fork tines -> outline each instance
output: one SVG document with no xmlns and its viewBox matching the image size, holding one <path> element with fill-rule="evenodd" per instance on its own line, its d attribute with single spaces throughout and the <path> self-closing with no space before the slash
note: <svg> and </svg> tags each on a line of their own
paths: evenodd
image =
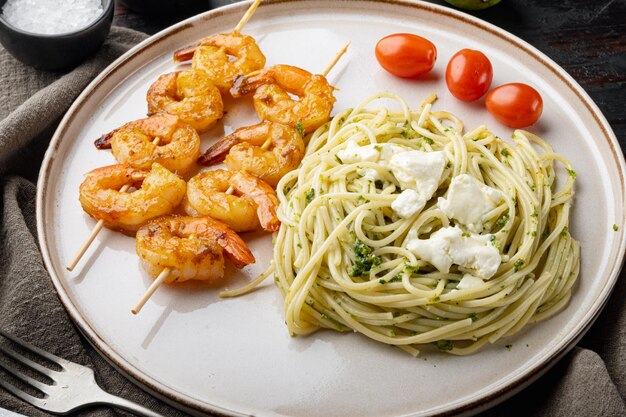
<svg viewBox="0 0 626 417">
<path fill-rule="evenodd" d="M 49 378 L 53 379 L 54 375 L 60 372 L 48 368 L 28 358 L 16 350 L 4 345 L 0 345 L 0 351 L 25 366 Z M 0 334 L 25 350 L 44 358 L 56 364 L 62 368 L 69 362 L 65 360 L 40 349 L 0 329 Z M 26 384 L 47 395 L 47 390 L 50 386 L 31 377 L 10 364 L 0 361 L 0 367 L 12 375 Z M 11 384 L 1 379 L 0 380 L 0 386 L 25 401 L 37 406 L 41 405 L 42 399 L 23 391 Z"/>
</svg>

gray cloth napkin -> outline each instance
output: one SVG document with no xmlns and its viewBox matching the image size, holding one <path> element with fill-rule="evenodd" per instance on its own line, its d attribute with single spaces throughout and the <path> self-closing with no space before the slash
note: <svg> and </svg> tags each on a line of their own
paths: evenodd
<svg viewBox="0 0 626 417">
<path fill-rule="evenodd" d="M 19 64 L 0 47 L 0 89 L 3 95 L 0 105 L 0 184 L 2 190 L 0 204 L 0 327 L 55 354 L 90 367 L 95 371 L 99 384 L 110 393 L 127 398 L 169 416 L 183 415 L 146 394 L 118 373 L 93 349 L 74 326 L 58 299 L 42 263 L 36 240 L 35 215 L 35 181 L 44 151 L 59 120 L 83 88 L 110 62 L 133 45 L 146 37 L 142 33 L 114 27 L 108 41 L 96 56 L 67 74 L 40 72 Z M 583 341 L 546 375 L 516 396 L 484 414 L 490 416 L 625 416 L 626 412 L 623 398 L 626 392 L 626 310 L 622 304 L 626 291 L 626 282 L 622 279 L 602 317 Z M 30 416 L 48 415 L 29 406 L 0 389 L 0 406 Z M 112 416 L 119 412 L 110 408 L 99 407 L 85 410 L 79 415 Z"/>
<path fill-rule="evenodd" d="M 113 60 L 147 36 L 129 29 L 113 28 L 107 41 L 96 55 L 69 73 L 59 73 L 38 71 L 21 64 L 0 47 L 0 88 L 3 98 L 0 102 L 0 184 L 2 191 L 0 203 L 0 328 L 26 340 L 57 355 L 92 368 L 101 387 L 111 393 L 139 403 L 167 416 L 180 416 L 184 415 L 147 394 L 115 370 L 94 350 L 75 327 L 59 301 L 43 264 L 36 240 L 35 213 L 35 182 L 41 163 L 41 159 L 56 126 L 73 101 L 92 79 Z M 28 405 L 0 388 L 0 406 L 29 416 L 45 416 L 49 415 Z M 111 408 L 96 407 L 84 410 L 80 415 L 99 416 L 111 416 L 125 414 Z M 6 374 L 0 372 L 0 378 L 6 378 Z"/>
</svg>

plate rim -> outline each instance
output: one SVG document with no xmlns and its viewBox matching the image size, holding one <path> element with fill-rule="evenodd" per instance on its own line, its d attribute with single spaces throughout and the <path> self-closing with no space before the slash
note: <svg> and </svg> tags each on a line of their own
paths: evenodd
<svg viewBox="0 0 626 417">
<path fill-rule="evenodd" d="M 246 10 L 253 0 L 246 0 L 241 2 L 225 5 L 193 16 L 162 30 L 139 43 L 120 56 L 99 73 L 83 90 L 66 112 L 48 145 L 37 180 L 36 209 L 37 238 L 45 268 L 49 274 L 55 291 L 68 314 L 95 350 L 132 382 L 168 404 L 193 412 L 208 412 L 223 415 L 246 415 L 214 404 L 200 403 L 156 380 L 147 376 L 105 342 L 86 320 L 64 290 L 61 278 L 56 274 L 48 247 L 45 226 L 45 200 L 50 169 L 57 156 L 60 142 L 75 115 L 76 111 L 95 89 L 106 79 L 123 70 L 124 64 L 146 49 L 159 43 L 180 32 L 192 27 L 196 21 L 217 19 L 225 15 Z M 603 134 L 603 138 L 595 138 L 595 140 L 605 140 L 609 147 L 619 175 L 619 183 L 622 193 L 622 207 L 625 207 L 626 186 L 625 181 L 626 165 L 623 152 L 610 125 L 596 103 L 571 75 L 545 54 L 524 40 L 486 21 L 452 8 L 418 0 L 357 0 L 364 3 L 374 3 L 413 8 L 442 15 L 447 18 L 457 19 L 482 31 L 486 31 L 509 43 L 515 48 L 528 54 L 559 78 L 578 98 Z M 537 364 L 504 385 L 453 409 L 446 409 L 433 414 L 438 416 L 462 414 L 469 415 L 485 410 L 509 398 L 536 380 L 567 354 L 591 327 L 607 303 L 622 269 L 626 252 L 626 227 L 622 227 L 616 257 L 610 265 L 607 282 L 581 321 L 582 325 L 563 337 L 555 348 Z M 259 7 L 266 7 L 275 5 L 303 3 L 308 0 L 264 0 Z M 345 3 L 352 0 L 341 0 Z"/>
</svg>

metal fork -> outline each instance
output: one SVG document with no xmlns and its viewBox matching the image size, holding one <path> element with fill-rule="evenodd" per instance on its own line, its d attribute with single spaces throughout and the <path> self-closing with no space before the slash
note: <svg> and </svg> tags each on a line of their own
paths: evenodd
<svg viewBox="0 0 626 417">
<path fill-rule="evenodd" d="M 89 405 L 103 404 L 110 405 L 124 409 L 138 415 L 149 417 L 163 417 L 163 416 L 131 401 L 112 395 L 102 390 L 96 383 L 93 371 L 89 368 L 61 358 L 34 346 L 12 335 L 0 330 L 1 335 L 27 350 L 61 366 L 62 370 L 58 371 L 47 368 L 40 364 L 7 347 L 0 345 L 0 350 L 15 360 L 49 378 L 53 381 L 51 385 L 39 381 L 27 375 L 10 365 L 0 362 L 0 366 L 20 380 L 44 394 L 43 398 L 36 397 L 5 381 L 0 378 L 0 385 L 14 395 L 40 409 L 56 414 L 64 415 Z"/>
</svg>

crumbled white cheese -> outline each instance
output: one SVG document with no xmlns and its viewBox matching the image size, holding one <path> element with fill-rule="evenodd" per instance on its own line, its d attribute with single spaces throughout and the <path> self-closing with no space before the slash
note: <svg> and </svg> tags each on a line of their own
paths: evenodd
<svg viewBox="0 0 626 417">
<path fill-rule="evenodd" d="M 392 208 L 399 216 L 407 218 L 422 210 L 425 205 L 432 197 L 439 185 L 446 163 L 445 153 L 440 151 L 434 152 L 426 152 L 410 150 L 410 148 L 390 143 L 373 144 L 361 146 L 354 141 L 349 141 L 344 149 L 337 152 L 339 158 L 343 163 L 376 162 L 383 168 L 391 171 L 400 184 L 403 191 L 392 204 Z M 358 174 L 369 180 L 380 180 L 381 176 L 377 169 L 362 167 L 357 170 Z"/>
<path fill-rule="evenodd" d="M 414 189 L 419 190 L 420 194 L 427 196 L 430 199 L 438 187 L 446 162 L 445 154 L 441 151 L 430 152 L 416 151 L 405 152 L 394 154 L 389 161 L 389 168 L 397 179 L 403 189 Z"/>
<path fill-rule="evenodd" d="M 422 210 L 427 201 L 417 191 L 410 189 L 402 191 L 392 203 L 391 206 L 395 213 L 404 218 L 408 218 Z"/>
<path fill-rule="evenodd" d="M 382 165 L 389 160 L 394 154 L 407 152 L 411 149 L 409 148 L 391 143 L 383 143 L 360 146 L 354 141 L 350 140 L 344 149 L 338 151 L 337 156 L 345 163 L 355 163 L 364 161 L 377 162 L 381 162 Z"/>
<path fill-rule="evenodd" d="M 379 161 L 382 166 L 388 169 L 389 163 L 393 156 L 397 154 L 404 153 L 411 150 L 410 148 L 390 143 L 379 144 L 380 154 Z"/>
<path fill-rule="evenodd" d="M 344 149 L 338 151 L 337 156 L 345 163 L 354 163 L 358 162 L 367 161 L 376 162 L 379 157 L 379 151 L 373 145 L 359 146 L 355 141 L 349 141 Z"/>
<path fill-rule="evenodd" d="M 381 180 L 382 178 L 378 171 L 376 169 L 370 168 L 361 168 L 357 170 L 357 173 L 364 178 L 372 181 Z"/>
<path fill-rule="evenodd" d="M 503 200 L 503 194 L 498 190 L 484 184 L 467 174 L 462 174 L 453 178 L 449 187 L 446 198 L 439 198 L 438 205 L 441 210 L 447 217 L 452 219 L 465 226 L 473 232 L 480 233 L 483 229 L 484 216 L 490 211 L 494 209 Z"/>
<path fill-rule="evenodd" d="M 458 265 L 460 270 L 483 279 L 489 279 L 496 273 L 501 263 L 501 259 L 499 251 L 491 242 L 493 235 L 481 235 L 470 233 L 465 233 L 457 226 L 440 229 L 433 233 L 429 239 L 418 239 L 415 231 L 410 231 L 407 249 L 442 272 L 447 274 L 453 264 Z"/>
<path fill-rule="evenodd" d="M 406 218 L 422 210 L 426 204 L 431 198 L 437 189 L 442 175 L 446 160 L 443 152 L 434 152 L 409 151 L 401 153 L 397 153 L 392 156 L 389 162 L 389 167 L 394 175 L 401 185 L 404 190 L 391 205 L 392 209 L 400 216 Z"/>
<path fill-rule="evenodd" d="M 484 281 L 480 278 L 474 276 L 470 274 L 464 274 L 464 275 L 457 285 L 457 289 L 459 290 L 471 288 L 476 288 L 481 287 L 485 285 Z"/>
</svg>

